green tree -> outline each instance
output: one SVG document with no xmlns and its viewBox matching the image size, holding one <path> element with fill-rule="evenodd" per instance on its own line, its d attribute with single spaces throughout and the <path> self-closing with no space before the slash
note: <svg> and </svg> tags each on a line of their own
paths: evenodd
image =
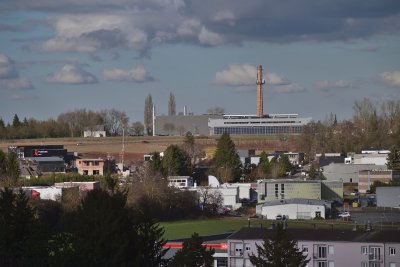
<svg viewBox="0 0 400 267">
<path fill-rule="evenodd" d="M 102 190 L 91 190 L 86 196 L 71 217 L 70 228 L 73 238 L 74 259 L 81 266 L 134 266 L 137 259 L 138 243 L 138 235 L 134 228 L 132 212 L 126 205 L 126 195 L 117 191 L 113 196 Z"/>
<path fill-rule="evenodd" d="M 30 261 L 35 259 L 27 257 L 29 255 L 31 247 L 29 244 L 32 234 L 32 227 L 34 219 L 34 212 L 28 204 L 28 199 L 22 191 L 16 194 L 15 195 L 11 189 L 6 188 L 0 191 L 0 266 L 28 266 Z"/>
<path fill-rule="evenodd" d="M 201 238 L 198 233 L 194 233 L 191 238 L 184 241 L 182 249 L 178 250 L 170 263 L 170 266 L 175 267 L 201 267 L 199 266 L 209 267 L 213 266 L 213 259 L 214 249 L 208 249 L 202 245 L 203 242 Z"/>
<path fill-rule="evenodd" d="M 140 244 L 138 252 L 138 257 L 136 262 L 136 266 L 148 267 L 159 266 L 164 262 L 162 258 L 168 250 L 162 247 L 167 243 L 163 236 L 164 234 L 164 229 L 157 224 L 151 214 L 152 207 L 150 202 L 145 202 L 141 202 L 141 206 L 137 206 L 135 213 L 135 226 L 138 236 L 138 240 L 140 240 Z"/>
<path fill-rule="evenodd" d="M 218 142 L 216 151 L 212 161 L 212 165 L 211 172 L 221 179 L 223 183 L 224 182 L 228 182 L 237 181 L 241 174 L 241 162 L 239 157 L 236 151 L 234 142 L 231 139 L 229 133 L 224 133 L 221 137 Z"/>
<path fill-rule="evenodd" d="M 263 244 L 261 245 L 256 244 L 257 248 L 257 255 L 254 254 L 250 255 L 250 260 L 253 265 L 257 267 L 280 267 L 284 266 L 289 267 L 305 267 L 310 260 L 307 260 L 307 255 L 304 255 L 302 251 L 299 251 L 296 241 L 292 239 L 288 232 L 284 229 L 282 224 L 278 223 L 276 228 L 273 233 L 264 237 Z"/>
<path fill-rule="evenodd" d="M 261 176 L 265 178 L 269 176 L 271 172 L 271 165 L 268 159 L 268 156 L 266 152 L 264 150 L 260 155 L 260 159 L 258 167 L 260 171 L 258 172 L 262 175 Z"/>
<path fill-rule="evenodd" d="M 286 154 L 282 154 L 280 157 L 279 162 L 279 164 L 283 166 L 282 168 L 284 169 L 286 175 L 287 172 L 291 172 L 293 168 L 293 167 L 290 161 L 288 156 Z"/>
<path fill-rule="evenodd" d="M 390 151 L 387 158 L 387 165 L 388 169 L 395 170 L 400 170 L 400 150 L 395 146 L 393 146 Z"/>
<path fill-rule="evenodd" d="M 17 128 L 21 126 L 21 123 L 19 118 L 17 114 L 15 114 L 13 118 L 12 126 L 15 128 Z"/>
<path fill-rule="evenodd" d="M 171 145 L 169 146 L 168 146 L 164 153 L 164 156 L 162 160 L 162 168 L 164 172 L 165 175 L 189 175 L 190 173 L 190 161 L 187 155 L 186 154 L 179 146 L 175 145 Z"/>
<path fill-rule="evenodd" d="M 188 156 L 189 157 L 190 163 L 191 173 L 193 173 L 196 164 L 201 157 L 204 156 L 204 152 L 202 148 L 197 144 L 196 145 L 195 139 L 192 133 L 188 132 L 187 132 L 185 136 L 184 142 L 182 146 L 182 148 Z"/>
</svg>

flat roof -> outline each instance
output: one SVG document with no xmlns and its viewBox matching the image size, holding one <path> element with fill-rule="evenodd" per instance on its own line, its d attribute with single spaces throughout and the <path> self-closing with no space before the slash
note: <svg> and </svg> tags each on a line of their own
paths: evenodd
<svg viewBox="0 0 400 267">
<path fill-rule="evenodd" d="M 400 230 L 367 231 L 363 230 L 351 231 L 353 230 L 333 229 L 297 229 L 290 228 L 286 229 L 293 239 L 300 241 L 336 241 L 359 242 L 379 242 L 400 243 Z M 250 228 L 246 227 L 239 230 L 227 238 L 229 240 L 262 240 L 266 235 L 271 236 L 275 231 L 272 229 L 257 227 Z"/>
</svg>

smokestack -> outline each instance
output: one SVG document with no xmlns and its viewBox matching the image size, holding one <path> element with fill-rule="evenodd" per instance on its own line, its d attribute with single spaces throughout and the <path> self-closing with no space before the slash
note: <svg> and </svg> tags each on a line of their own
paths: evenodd
<svg viewBox="0 0 400 267">
<path fill-rule="evenodd" d="M 263 84 L 265 84 L 265 80 L 263 80 L 262 71 L 262 65 L 258 65 L 257 68 L 257 78 L 256 82 L 257 88 L 257 116 L 260 118 L 264 117 L 263 108 Z"/>
</svg>

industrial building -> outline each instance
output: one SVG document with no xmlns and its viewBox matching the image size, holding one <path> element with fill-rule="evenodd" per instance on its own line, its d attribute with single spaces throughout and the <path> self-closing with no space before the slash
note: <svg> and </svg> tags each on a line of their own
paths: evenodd
<svg viewBox="0 0 400 267">
<path fill-rule="evenodd" d="M 299 134 L 303 132 L 303 127 L 311 121 L 312 117 L 301 117 L 297 114 L 264 114 L 263 93 L 263 86 L 266 82 L 263 78 L 262 67 L 260 64 L 257 68 L 256 89 L 257 94 L 256 105 L 256 115 L 230 115 L 222 114 L 212 115 L 208 114 L 202 115 L 191 115 L 186 112 L 182 115 L 174 116 L 156 116 L 153 108 L 153 135 L 183 135 L 189 132 L 195 135 L 220 135 L 227 132 L 231 135 L 256 135 Z"/>
</svg>

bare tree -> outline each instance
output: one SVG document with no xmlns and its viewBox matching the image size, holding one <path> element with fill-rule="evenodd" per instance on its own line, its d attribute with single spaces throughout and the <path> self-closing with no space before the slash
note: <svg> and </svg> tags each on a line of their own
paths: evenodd
<svg viewBox="0 0 400 267">
<path fill-rule="evenodd" d="M 198 194 L 199 200 L 203 210 L 203 212 L 213 214 L 217 214 L 220 209 L 222 208 L 223 202 L 223 197 L 219 189 L 215 188 L 207 187 L 203 187 L 199 189 Z"/>
<path fill-rule="evenodd" d="M 93 129 L 96 125 L 100 125 L 104 123 L 103 117 L 100 112 L 93 111 L 84 109 L 76 109 L 76 110 L 69 112 L 62 113 L 58 116 L 57 120 L 59 123 L 63 123 L 67 125 L 69 129 L 71 137 L 77 136 L 81 135 L 85 127 L 86 128 Z"/>
<path fill-rule="evenodd" d="M 125 112 L 119 111 L 115 109 L 110 109 L 112 110 L 102 110 L 101 113 L 103 117 L 103 119 L 105 123 L 106 130 L 113 136 L 122 134 L 122 130 L 128 125 L 129 118 L 127 116 Z"/>
<path fill-rule="evenodd" d="M 147 135 L 153 135 L 152 130 L 153 104 L 152 97 L 150 93 L 146 98 L 145 100 L 144 115 L 144 125 Z"/>
<path fill-rule="evenodd" d="M 137 121 L 132 124 L 132 128 L 133 134 L 139 136 L 144 134 L 144 125 L 139 121 Z"/>
<path fill-rule="evenodd" d="M 168 105 L 168 115 L 171 116 L 175 116 L 176 114 L 176 108 L 175 97 L 171 92 L 170 95 Z"/>
</svg>

